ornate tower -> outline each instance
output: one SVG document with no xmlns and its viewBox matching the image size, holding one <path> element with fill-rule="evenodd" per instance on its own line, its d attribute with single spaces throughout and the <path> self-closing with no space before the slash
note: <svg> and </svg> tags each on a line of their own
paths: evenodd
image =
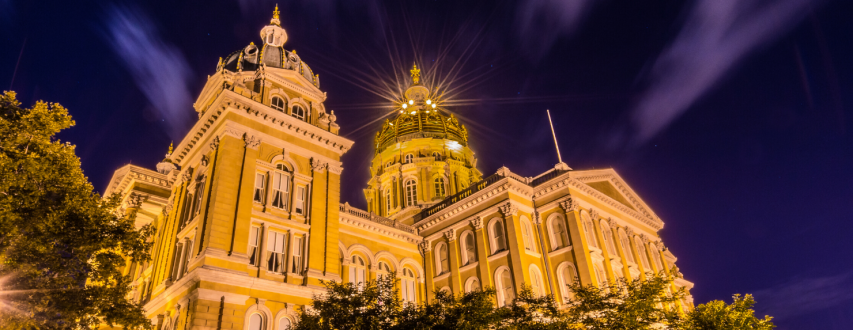
<svg viewBox="0 0 853 330">
<path fill-rule="evenodd" d="M 386 119 L 374 142 L 375 154 L 370 167 L 371 177 L 364 192 L 370 212 L 409 224 L 413 222 L 411 216 L 452 194 L 464 189 L 472 183 L 481 180 L 482 174 L 476 167 L 474 152 L 469 148 L 467 130 L 447 109 L 434 102 L 435 95 L 420 81 L 420 71 L 415 64 L 411 71 L 412 83 L 406 91 L 393 119 Z"/>
</svg>

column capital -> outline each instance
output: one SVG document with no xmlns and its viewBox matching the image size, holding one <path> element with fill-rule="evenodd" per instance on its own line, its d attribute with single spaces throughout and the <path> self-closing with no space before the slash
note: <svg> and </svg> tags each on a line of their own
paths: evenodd
<svg viewBox="0 0 853 330">
<path fill-rule="evenodd" d="M 532 216 L 534 225 L 535 224 L 538 225 L 542 223 L 540 215 L 538 211 L 534 211 Z"/>
<path fill-rule="evenodd" d="M 633 236 L 634 234 L 634 230 L 629 227 L 626 226 L 625 229 L 625 231 L 627 235 L 629 238 Z"/>
<path fill-rule="evenodd" d="M 219 146 L 221 142 L 221 138 L 220 140 L 219 136 L 215 136 L 210 144 L 210 148 L 213 150 L 216 150 Z"/>
<path fill-rule="evenodd" d="M 255 137 L 256 136 L 250 136 L 246 133 L 244 133 L 243 138 L 245 148 L 256 149 L 257 149 L 261 141 L 260 139 Z"/>
<path fill-rule="evenodd" d="M 449 242 L 455 241 L 456 237 L 456 230 L 452 228 L 444 232 L 444 235 Z"/>
<path fill-rule="evenodd" d="M 419 244 L 419 248 L 423 253 L 430 252 L 431 250 L 431 246 L 429 241 L 424 240 Z"/>
<path fill-rule="evenodd" d="M 326 169 L 327 164 L 326 163 L 319 160 L 320 159 L 314 158 L 312 157 L 310 160 L 310 164 L 313 171 L 316 172 L 321 172 Z"/>
<path fill-rule="evenodd" d="M 477 216 L 470 220 L 470 224 L 477 230 L 482 229 L 483 227 L 483 222 L 481 217 Z"/>
<path fill-rule="evenodd" d="M 611 229 L 615 229 L 620 227 L 618 223 L 613 218 L 609 217 L 608 216 L 607 221 L 608 223 L 611 228 Z"/>
<path fill-rule="evenodd" d="M 561 208 L 563 208 L 565 212 L 575 211 L 579 211 L 579 206 L 576 200 L 575 201 L 572 197 L 568 197 L 565 201 L 561 202 L 560 203 Z"/>
<path fill-rule="evenodd" d="M 590 219 L 593 221 L 597 220 L 599 214 L 597 213 L 599 212 L 594 209 L 591 208 L 589 209 Z"/>
<path fill-rule="evenodd" d="M 500 212 L 505 216 L 503 217 L 508 217 L 517 215 L 518 209 L 518 207 L 511 202 L 508 202 L 504 205 L 499 207 Z"/>
</svg>

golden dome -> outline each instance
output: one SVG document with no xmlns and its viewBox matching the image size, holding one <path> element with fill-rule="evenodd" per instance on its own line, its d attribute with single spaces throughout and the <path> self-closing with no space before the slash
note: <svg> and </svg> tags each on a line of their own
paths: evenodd
<svg viewBox="0 0 853 330">
<path fill-rule="evenodd" d="M 446 114 L 446 109 L 439 107 L 430 97 L 430 90 L 420 83 L 420 71 L 415 64 L 411 70 L 412 78 L 412 85 L 405 91 L 403 102 L 398 110 L 399 112 L 394 119 L 386 119 L 381 130 L 376 135 L 374 144 L 377 154 L 385 148 L 396 143 L 417 138 L 430 138 L 445 139 L 455 141 L 463 146 L 467 146 L 467 129 L 457 119 L 453 114 Z"/>
</svg>

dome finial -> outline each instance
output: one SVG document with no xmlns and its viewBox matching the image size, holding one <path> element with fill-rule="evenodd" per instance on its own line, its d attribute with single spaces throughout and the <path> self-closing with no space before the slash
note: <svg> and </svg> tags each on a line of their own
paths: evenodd
<svg viewBox="0 0 853 330">
<path fill-rule="evenodd" d="M 170 142 L 170 145 L 168 150 L 168 154 L 171 155 L 173 152 L 173 142 Z M 221 62 L 221 57 L 220 60 Z"/>
<path fill-rule="evenodd" d="M 273 18 L 271 20 L 271 24 L 278 26 L 280 26 L 280 17 L 279 15 L 280 13 L 278 9 L 278 5 L 276 4 L 273 14 Z"/>
<path fill-rule="evenodd" d="M 413 84 L 419 84 L 420 70 L 417 68 L 416 63 L 415 63 L 412 70 L 410 70 L 411 76 L 413 80 Z"/>
</svg>

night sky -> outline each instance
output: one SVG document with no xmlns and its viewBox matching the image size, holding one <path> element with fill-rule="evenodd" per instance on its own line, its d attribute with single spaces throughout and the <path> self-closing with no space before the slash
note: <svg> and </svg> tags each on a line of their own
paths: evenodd
<svg viewBox="0 0 853 330">
<path fill-rule="evenodd" d="M 449 107 L 469 129 L 471 146 L 479 158 L 478 168 L 488 176 L 502 165 L 524 176 L 537 176 L 558 162 L 544 111 L 550 108 L 564 161 L 574 169 L 614 168 L 667 224 L 661 233 L 686 278 L 697 285 L 692 292 L 697 304 L 739 293 L 755 293 L 759 315 L 772 314 L 781 329 L 850 329 L 853 319 L 853 125 L 853 2 L 796 0 L 594 1 L 417 1 L 387 2 L 317 0 L 280 2 L 282 25 L 288 33 L 287 49 L 295 49 L 320 77 L 322 91 L 328 92 L 327 109 L 335 110 L 342 135 L 357 142 L 344 158 L 343 200 L 362 208 L 373 136 L 392 105 L 388 98 L 414 62 L 437 76 L 429 84 L 445 79 L 448 99 L 459 106 Z M 171 140 L 178 142 L 197 118 L 191 106 L 219 59 L 253 42 L 260 44 L 259 30 L 269 22 L 275 1 L 110 2 L 0 0 L 0 88 L 15 90 L 26 107 L 41 99 L 66 105 L 78 125 L 58 136 L 76 145 L 84 170 L 98 191 L 104 191 L 113 171 L 129 162 L 151 168 L 162 159 Z"/>
</svg>

